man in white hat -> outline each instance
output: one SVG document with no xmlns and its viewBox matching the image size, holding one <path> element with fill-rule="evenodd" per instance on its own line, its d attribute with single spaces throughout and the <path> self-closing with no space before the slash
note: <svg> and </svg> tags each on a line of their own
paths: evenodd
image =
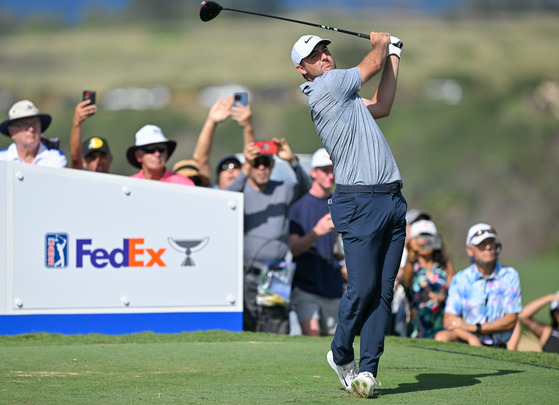
<svg viewBox="0 0 559 405">
<path fill-rule="evenodd" d="M 145 125 L 135 134 L 135 144 L 127 150 L 127 158 L 130 164 L 142 170 L 130 177 L 137 178 L 155 180 L 171 183 L 194 186 L 194 183 L 188 178 L 172 172 L 165 168 L 165 164 L 176 148 L 176 142 L 171 140 L 167 139 L 160 128 L 154 125 Z"/>
<path fill-rule="evenodd" d="M 14 104 L 9 111 L 9 118 L 0 124 L 0 132 L 12 138 L 13 142 L 9 147 L 0 151 L 0 160 L 33 164 L 43 166 L 63 168 L 67 165 L 67 160 L 64 154 L 58 149 L 53 147 L 46 138 L 41 137 L 43 133 L 48 128 L 52 120 L 51 115 L 40 113 L 39 109 L 29 100 L 23 100 Z"/>
<path fill-rule="evenodd" d="M 474 346 L 486 346 L 506 348 L 517 322 L 519 314 L 522 310 L 522 302 L 520 282 L 518 272 L 511 267 L 501 265 L 498 258 L 502 246 L 496 231 L 491 225 L 484 223 L 478 223 L 469 229 L 466 240 L 466 251 L 472 263 L 469 267 L 459 272 L 453 277 L 446 303 L 444 321 L 444 330 L 437 333 L 434 340 L 443 341 L 462 341 Z"/>
<path fill-rule="evenodd" d="M 333 335 L 336 328 L 339 303 L 344 291 L 344 280 L 341 272 L 340 257 L 336 257 L 334 249 L 337 243 L 337 235 L 328 208 L 328 200 L 331 196 L 334 185 L 333 166 L 328 154 L 324 148 L 320 148 L 312 155 L 310 175 L 313 181 L 310 190 L 290 208 L 290 227 L 289 244 L 296 266 L 291 297 L 291 304 L 298 317 L 302 333 L 309 336 L 320 336 Z"/>
</svg>

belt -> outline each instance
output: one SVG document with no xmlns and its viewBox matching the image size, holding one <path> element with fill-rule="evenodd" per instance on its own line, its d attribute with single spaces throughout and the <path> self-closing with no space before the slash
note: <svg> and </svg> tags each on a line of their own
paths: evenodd
<svg viewBox="0 0 559 405">
<path fill-rule="evenodd" d="M 341 193 L 362 193 L 385 194 L 395 194 L 399 192 L 403 187 L 403 181 L 396 181 L 388 184 L 364 185 L 336 185 L 336 189 Z"/>
</svg>

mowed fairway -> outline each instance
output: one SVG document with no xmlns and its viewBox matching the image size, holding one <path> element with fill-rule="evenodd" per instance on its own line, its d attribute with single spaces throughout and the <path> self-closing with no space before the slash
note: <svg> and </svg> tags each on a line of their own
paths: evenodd
<svg viewBox="0 0 559 405">
<path fill-rule="evenodd" d="M 0 338 L 0 404 L 125 404 L 154 403 L 191 404 L 335 404 L 365 401 L 339 390 L 339 381 L 324 359 L 331 339 L 228 332 L 198 332 L 172 335 L 146 333 L 123 336 L 65 336 L 40 334 Z M 385 403 L 447 403 L 451 404 L 482 403 L 509 404 L 532 403 L 555 403 L 559 397 L 559 356 L 554 354 L 513 352 L 455 344 L 438 344 L 430 340 L 414 340 L 389 337 L 378 375 L 383 385 L 375 391 L 374 401 Z"/>
</svg>

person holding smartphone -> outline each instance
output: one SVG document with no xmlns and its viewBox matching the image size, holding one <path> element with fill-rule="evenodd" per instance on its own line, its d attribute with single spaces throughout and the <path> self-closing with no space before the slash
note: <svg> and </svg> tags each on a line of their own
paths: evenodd
<svg viewBox="0 0 559 405">
<path fill-rule="evenodd" d="M 95 92 L 85 90 L 81 101 L 76 105 L 72 125 L 70 137 L 70 167 L 76 169 L 81 169 L 103 173 L 108 173 L 113 160 L 108 141 L 105 138 L 93 136 L 82 142 L 83 124 L 88 118 L 94 115 L 97 110 L 97 106 L 95 102 Z"/>
</svg>

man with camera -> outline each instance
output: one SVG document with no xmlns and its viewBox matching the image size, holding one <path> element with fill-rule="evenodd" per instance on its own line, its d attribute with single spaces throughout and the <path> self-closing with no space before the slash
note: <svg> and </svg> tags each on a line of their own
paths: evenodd
<svg viewBox="0 0 559 405">
<path fill-rule="evenodd" d="M 289 334 L 289 309 L 283 305 L 267 306 L 258 305 L 256 301 L 262 263 L 283 260 L 288 252 L 289 212 L 291 205 L 305 194 L 310 187 L 310 181 L 285 139 L 274 138 L 272 141 L 261 145 L 265 152 L 277 152 L 277 157 L 287 161 L 296 174 L 296 182 L 286 179 L 282 181 L 271 180 L 270 176 L 274 165 L 274 154 L 264 153 L 255 142 L 248 142 L 244 148 L 245 161 L 237 178 L 226 190 L 244 192 L 244 260 L 245 264 L 244 281 L 244 294 L 243 327 L 244 331 L 265 332 L 283 334 Z"/>
</svg>

